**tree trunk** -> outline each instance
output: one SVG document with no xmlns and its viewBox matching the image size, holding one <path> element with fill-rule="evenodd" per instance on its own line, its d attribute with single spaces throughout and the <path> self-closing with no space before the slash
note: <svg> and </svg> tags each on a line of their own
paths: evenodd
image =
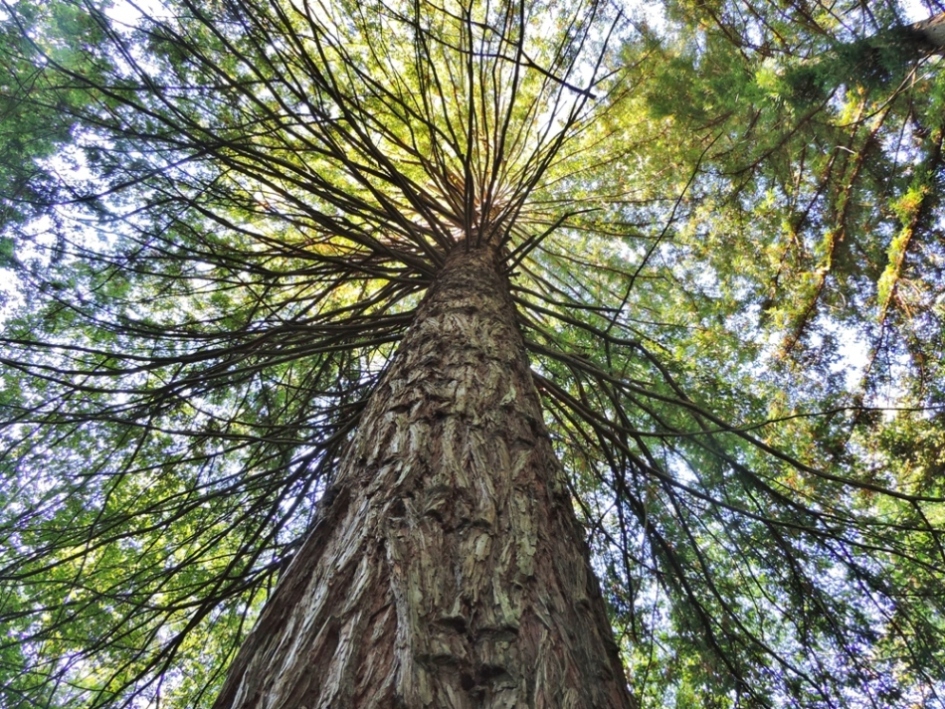
<svg viewBox="0 0 945 709">
<path fill-rule="evenodd" d="M 543 422 L 509 292 L 494 249 L 459 245 L 452 251 L 402 343 L 391 368 L 369 402 L 319 518 L 238 655 L 215 705 L 216 709 L 343 709 L 367 707 L 450 708 L 630 708 L 631 702 L 601 595 L 562 475 Z"/>
<path fill-rule="evenodd" d="M 929 18 L 911 25 L 908 28 L 916 39 L 925 46 L 928 51 L 939 54 L 945 53 L 945 13 L 940 13 Z"/>
</svg>

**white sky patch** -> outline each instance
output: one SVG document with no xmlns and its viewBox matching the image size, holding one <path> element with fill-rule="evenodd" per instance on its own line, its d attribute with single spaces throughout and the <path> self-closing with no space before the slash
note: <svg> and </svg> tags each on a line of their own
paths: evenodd
<svg viewBox="0 0 945 709">
<path fill-rule="evenodd" d="M 930 17 L 931 13 L 924 3 L 920 0 L 900 0 L 899 4 L 906 19 L 911 22 L 916 22 Z"/>
<path fill-rule="evenodd" d="M 165 4 L 159 0 L 116 0 L 105 9 L 105 14 L 110 20 L 126 27 L 137 26 L 144 17 L 160 18 L 169 16 L 170 12 L 165 9 Z"/>
<path fill-rule="evenodd" d="M 663 3 L 655 2 L 648 0 L 627 0 L 623 4 L 623 10 L 630 17 L 633 22 L 641 23 L 645 24 L 648 28 L 658 33 L 662 33 L 666 25 L 666 18 Z"/>
</svg>

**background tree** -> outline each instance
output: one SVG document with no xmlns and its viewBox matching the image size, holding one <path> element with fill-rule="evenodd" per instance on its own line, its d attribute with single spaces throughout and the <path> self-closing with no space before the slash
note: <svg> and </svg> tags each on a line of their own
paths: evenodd
<svg viewBox="0 0 945 709">
<path fill-rule="evenodd" d="M 548 426 L 590 542 L 634 693 L 645 706 L 887 706 L 942 703 L 942 502 L 936 367 L 941 360 L 939 295 L 940 81 L 929 49 L 891 52 L 871 39 L 903 24 L 893 11 L 871 15 L 859 5 L 667 4 L 661 24 L 624 16 L 610 6 L 285 3 L 176 3 L 135 12 L 83 3 L 5 6 L 3 62 L 14 69 L 41 67 L 44 80 L 15 95 L 22 116 L 57 116 L 55 140 L 33 144 L 41 174 L 58 176 L 55 189 L 3 194 L 19 216 L 5 225 L 20 304 L 4 323 L 2 534 L 3 700 L 9 705 L 209 705 L 238 646 L 317 515 L 331 509 L 339 462 L 421 301 L 457 243 L 483 223 L 500 225 L 502 259 Z M 838 376 L 844 340 L 858 337 L 876 353 L 862 378 Z"/>
<path fill-rule="evenodd" d="M 769 376 L 788 394 L 769 400 L 814 408 L 837 406 L 816 429 L 834 440 L 821 454 L 835 466 L 852 453 L 874 456 L 864 467 L 873 480 L 929 495 L 940 494 L 940 460 L 904 442 L 941 440 L 939 349 L 941 342 L 941 141 L 940 78 L 942 5 L 928 4 L 931 19 L 910 25 L 896 4 L 839 6 L 804 3 L 668 3 L 666 10 L 670 32 L 643 31 L 649 38 L 632 49 L 649 112 L 666 126 L 661 165 L 672 164 L 671 181 L 690 174 L 686 195 L 678 210 L 674 244 L 666 247 L 675 278 L 683 290 L 704 301 L 737 303 L 741 317 L 714 327 L 718 331 L 751 326 Z M 879 417 L 861 404 L 900 408 Z M 675 92 L 658 88 L 673 80 Z"/>
</svg>

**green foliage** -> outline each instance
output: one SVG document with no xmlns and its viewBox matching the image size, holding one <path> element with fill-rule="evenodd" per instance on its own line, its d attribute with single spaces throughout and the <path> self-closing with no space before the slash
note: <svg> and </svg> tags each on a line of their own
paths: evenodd
<svg viewBox="0 0 945 709">
<path fill-rule="evenodd" d="M 359 415 L 445 255 L 467 234 L 501 243 L 549 429 L 569 475 L 635 692 L 645 707 L 934 706 L 945 683 L 943 635 L 942 343 L 941 152 L 945 90 L 936 59 L 904 45 L 893 12 L 870 15 L 858 4 L 667 2 L 664 27 L 647 26 L 604 5 L 447 3 L 174 2 L 129 19 L 108 6 L 64 1 L 6 6 L 2 27 L 0 170 L 4 211 L 0 264 L 15 281 L 15 304 L 3 322 L 0 393 L 0 706 L 208 706 L 230 658 L 308 527 Z"/>
<path fill-rule="evenodd" d="M 69 86 L 49 64 L 54 62 L 69 70 L 96 76 L 107 71 L 109 60 L 101 55 L 87 52 L 84 48 L 97 46 L 104 39 L 102 29 L 82 6 L 60 1 L 38 3 L 22 1 L 0 15 L 0 134 L 0 224 L 9 221 L 23 221 L 55 200 L 58 187 L 56 169 L 46 160 L 60 148 L 72 141 L 77 111 L 87 98 L 85 93 Z"/>
</svg>

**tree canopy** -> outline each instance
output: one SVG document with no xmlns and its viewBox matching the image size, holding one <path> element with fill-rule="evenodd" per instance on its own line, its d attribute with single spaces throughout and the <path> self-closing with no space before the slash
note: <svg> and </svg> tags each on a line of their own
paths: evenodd
<svg viewBox="0 0 945 709">
<path fill-rule="evenodd" d="M 4 273 L 0 375 L 0 703 L 5 707 L 206 706 L 233 655 L 309 527 L 359 415 L 449 251 L 474 223 L 498 229 L 537 389 L 593 553 L 633 691 L 643 706 L 876 707 L 945 705 L 945 514 L 943 140 L 945 99 L 940 43 L 894 2 L 669 2 L 642 8 L 609 3 L 256 0 L 134 2 L 4 0 L 0 12 L 0 266 Z"/>
</svg>

